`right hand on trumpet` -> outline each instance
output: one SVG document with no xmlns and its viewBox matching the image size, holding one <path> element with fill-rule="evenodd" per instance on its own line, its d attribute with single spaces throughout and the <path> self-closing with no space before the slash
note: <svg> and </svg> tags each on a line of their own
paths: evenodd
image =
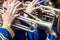
<svg viewBox="0 0 60 40">
<path fill-rule="evenodd" d="M 14 0 L 11 4 L 7 5 L 10 7 L 6 8 L 8 9 L 4 11 L 2 15 L 3 22 L 3 26 L 5 24 L 9 26 L 10 28 L 13 21 L 19 14 L 17 14 L 18 12 L 17 8 L 18 8 L 21 3 L 18 1 L 16 1 Z"/>
<path fill-rule="evenodd" d="M 38 0 L 33 0 L 26 8 L 26 12 L 29 13 L 30 13 L 34 10 L 40 7 L 33 7 L 37 4 Z"/>
</svg>

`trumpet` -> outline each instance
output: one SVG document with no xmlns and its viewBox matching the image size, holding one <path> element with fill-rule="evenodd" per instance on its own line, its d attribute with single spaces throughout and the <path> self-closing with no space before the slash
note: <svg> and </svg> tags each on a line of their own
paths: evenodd
<svg viewBox="0 0 60 40">
<path fill-rule="evenodd" d="M 35 20 L 28 18 L 26 18 L 22 16 L 17 17 L 17 19 L 19 19 L 29 23 L 30 22 L 32 22 L 40 25 L 49 30 L 51 30 L 53 24 L 53 20 L 52 22 L 47 22 L 40 20 L 42 19 L 37 18 L 33 15 L 28 13 L 25 14 L 27 14 L 33 18 L 35 19 Z M 29 28 L 20 24 L 14 24 L 16 25 L 12 25 L 12 26 L 22 29 L 26 31 L 33 32 L 35 32 L 36 28 L 33 30 L 32 30 Z M 2 14 L 2 9 L 1 12 Z"/>
<path fill-rule="evenodd" d="M 34 16 L 35 16 L 24 11 L 26 14 L 32 17 L 32 18 L 34 18 L 34 19 L 26 18 L 22 16 L 17 17 L 17 19 L 22 20 L 29 23 L 29 22 L 32 22 L 41 25 L 43 28 L 46 28 L 49 31 L 51 30 L 54 21 L 54 19 L 51 22 L 46 22 L 46 21 L 44 21 Z M 12 24 L 12 26 L 19 28 L 19 29 L 22 29 L 26 31 L 29 31 L 29 32 L 35 32 L 36 31 L 36 28 L 34 30 L 31 30 L 29 27 L 20 24 L 15 24 L 15 25 Z M 50 8 L 54 10 L 58 10 L 58 9 Z M 0 9 L 0 13 L 2 13 L 2 9 Z M 50 11 L 43 10 L 47 12 L 50 12 Z M 45 7 L 46 8 L 45 6 L 41 6 L 41 7 Z M 49 7 L 48 9 L 50 9 Z M 20 8 L 19 10 L 21 10 Z M 3 22 L 1 22 L 2 24 Z M 40 7 L 39 7 L 40 8 Z M 58 11 L 59 12 L 59 11 Z M 34 20 L 35 19 L 35 20 Z"/>
</svg>

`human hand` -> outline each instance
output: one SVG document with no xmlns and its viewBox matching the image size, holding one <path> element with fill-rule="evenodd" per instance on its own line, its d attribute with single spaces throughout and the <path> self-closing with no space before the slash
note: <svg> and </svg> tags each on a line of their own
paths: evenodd
<svg viewBox="0 0 60 40">
<path fill-rule="evenodd" d="M 34 5 L 36 5 L 38 1 L 39 0 L 33 0 L 26 8 L 26 12 L 29 13 L 30 13 L 34 10 L 38 8 L 40 7 L 34 7 Z"/>
<path fill-rule="evenodd" d="M 4 11 L 2 15 L 3 23 L 4 24 L 8 25 L 10 28 L 13 21 L 19 14 L 17 14 L 18 12 L 17 8 L 18 8 L 21 3 L 18 1 L 13 1 L 10 5 L 9 3 L 9 8 L 8 6 L 7 10 Z"/>
</svg>

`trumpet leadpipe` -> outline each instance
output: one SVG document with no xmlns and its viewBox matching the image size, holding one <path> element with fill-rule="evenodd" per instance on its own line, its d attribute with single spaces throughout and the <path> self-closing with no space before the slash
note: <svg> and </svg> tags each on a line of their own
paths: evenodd
<svg viewBox="0 0 60 40">
<path fill-rule="evenodd" d="M 60 9 L 52 8 L 42 5 L 39 6 L 42 7 L 52 10 L 56 10 L 54 11 L 60 12 Z"/>
</svg>

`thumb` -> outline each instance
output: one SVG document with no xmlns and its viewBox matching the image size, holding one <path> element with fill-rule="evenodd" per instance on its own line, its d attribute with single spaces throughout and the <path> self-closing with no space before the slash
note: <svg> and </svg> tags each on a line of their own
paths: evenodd
<svg viewBox="0 0 60 40">
<path fill-rule="evenodd" d="M 35 7 L 31 10 L 34 10 L 39 8 L 41 7 Z"/>
</svg>

